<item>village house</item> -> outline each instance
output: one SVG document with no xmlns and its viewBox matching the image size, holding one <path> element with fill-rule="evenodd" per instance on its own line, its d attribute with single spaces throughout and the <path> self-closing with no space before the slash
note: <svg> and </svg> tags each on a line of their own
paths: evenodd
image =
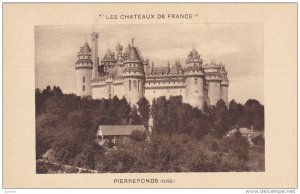
<svg viewBox="0 0 300 194">
<path fill-rule="evenodd" d="M 116 139 L 119 138 L 130 137 L 134 131 L 139 131 L 143 133 L 146 133 L 145 127 L 142 125 L 99 125 L 96 137 L 96 141 L 100 144 L 103 144 L 105 141 L 110 140 L 114 143 L 115 143 Z"/>
<path fill-rule="evenodd" d="M 245 127 L 243 128 L 235 128 L 231 130 L 228 132 L 227 132 L 226 136 L 228 137 L 233 135 L 239 130 L 242 136 L 247 137 L 252 137 L 252 138 L 260 135 L 263 136 L 264 136 L 264 133 L 260 131 L 254 131 L 252 126 L 251 129 Z"/>
</svg>

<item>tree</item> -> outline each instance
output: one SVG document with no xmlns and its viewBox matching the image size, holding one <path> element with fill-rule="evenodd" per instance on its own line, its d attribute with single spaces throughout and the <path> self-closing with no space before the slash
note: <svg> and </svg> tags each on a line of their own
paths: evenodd
<svg viewBox="0 0 300 194">
<path fill-rule="evenodd" d="M 215 130 L 216 130 L 216 135 L 220 137 L 221 137 L 229 130 L 228 113 L 227 107 L 225 102 L 221 99 L 217 102 L 213 115 L 214 121 L 213 125 Z"/>
<path fill-rule="evenodd" d="M 139 142 L 146 140 L 147 136 L 145 132 L 145 131 L 134 130 L 131 135 L 130 137 L 132 137 L 130 138 L 136 141 L 141 141 Z"/>
<path fill-rule="evenodd" d="M 165 96 L 162 96 L 158 98 L 153 100 L 151 112 L 151 114 L 153 118 L 154 124 L 153 129 L 153 133 L 159 133 L 168 131 L 168 120 L 165 118 L 167 118 L 168 110 L 168 104 L 167 100 Z"/>
<path fill-rule="evenodd" d="M 42 94 L 40 89 L 38 88 L 36 88 L 35 91 L 35 108 L 36 108 L 35 110 L 36 116 L 40 114 L 41 109 L 42 105 Z"/>
<path fill-rule="evenodd" d="M 142 124 L 142 120 L 139 114 L 138 115 L 137 107 L 134 105 L 132 108 L 130 115 L 131 121 L 131 125 L 138 125 Z"/>
<path fill-rule="evenodd" d="M 167 115 L 168 126 L 168 133 L 174 133 L 179 131 L 182 130 L 183 126 L 182 115 L 183 117 L 182 100 L 182 96 L 170 96 L 167 105 Z"/>
<path fill-rule="evenodd" d="M 244 108 L 244 125 L 248 127 L 251 127 L 252 124 L 256 130 L 263 130 L 264 128 L 264 106 L 259 103 L 259 101 L 252 99 L 250 99 L 245 103 Z"/>
<path fill-rule="evenodd" d="M 145 127 L 147 128 L 148 127 L 148 123 L 150 115 L 150 105 L 148 100 L 144 97 L 142 98 L 137 102 L 138 108 L 138 110 L 141 116 L 141 118 Z"/>
<path fill-rule="evenodd" d="M 240 125 L 240 120 L 243 115 L 243 106 L 235 101 L 236 100 L 231 100 L 229 104 L 228 114 L 229 120 L 229 126 L 233 126 Z"/>
</svg>

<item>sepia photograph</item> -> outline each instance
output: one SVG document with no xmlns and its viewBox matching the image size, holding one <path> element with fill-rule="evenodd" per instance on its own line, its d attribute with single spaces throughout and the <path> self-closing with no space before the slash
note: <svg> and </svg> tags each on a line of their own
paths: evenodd
<svg viewBox="0 0 300 194">
<path fill-rule="evenodd" d="M 238 172 L 265 172 L 264 97 L 264 32 L 262 23 L 190 24 L 173 24 L 115 24 L 63 26 L 59 25 L 37 25 L 34 30 L 35 58 L 35 138 L 36 174 L 75 173 L 125 173 Z"/>
</svg>

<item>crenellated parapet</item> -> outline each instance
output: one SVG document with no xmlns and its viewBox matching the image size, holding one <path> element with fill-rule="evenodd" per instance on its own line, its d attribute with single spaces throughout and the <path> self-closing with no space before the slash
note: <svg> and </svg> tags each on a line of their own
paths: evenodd
<svg viewBox="0 0 300 194">
<path fill-rule="evenodd" d="M 205 76 L 205 72 L 204 71 L 201 67 L 197 66 L 189 66 L 191 67 L 187 67 L 184 71 L 185 78 L 186 77 L 199 77 L 203 78 Z"/>
<path fill-rule="evenodd" d="M 220 68 L 221 68 L 220 64 L 218 64 L 213 61 L 209 64 L 205 64 L 203 67 L 203 68 L 205 72 L 206 79 L 208 82 L 212 81 L 221 82 L 222 80 L 222 76 L 220 72 Z"/>
<path fill-rule="evenodd" d="M 92 73 L 93 65 L 91 54 L 91 50 L 89 46 L 86 41 L 83 47 L 80 47 L 80 50 L 77 55 L 77 60 L 75 64 L 76 77 L 77 95 L 82 97 L 86 96 L 90 96 L 92 95 L 91 86 Z"/>
<path fill-rule="evenodd" d="M 229 81 L 227 75 L 228 74 L 225 68 L 225 65 L 221 64 L 219 65 L 221 66 L 220 70 L 221 78 L 222 76 L 221 86 L 227 86 L 228 88 L 229 84 Z"/>
<path fill-rule="evenodd" d="M 75 68 L 76 70 L 81 69 L 92 69 L 93 67 L 93 63 L 91 57 L 91 50 L 88 44 L 86 42 L 83 47 L 80 48 L 80 50 L 77 55 L 77 60 L 75 64 Z"/>
<path fill-rule="evenodd" d="M 200 55 L 196 49 L 195 50 L 195 46 L 192 51 L 191 50 L 186 61 L 187 68 L 189 66 L 197 66 L 201 67 L 203 62 L 203 60 L 202 60 Z"/>
<path fill-rule="evenodd" d="M 110 98 L 117 96 L 120 98 L 125 97 L 129 103 L 136 104 L 139 99 L 145 96 L 150 101 L 161 96 L 169 97 L 176 95 L 181 95 L 184 102 L 188 103 L 202 110 L 206 102 L 209 105 L 216 105 L 217 101 L 222 98 L 228 104 L 228 89 L 229 85 L 228 74 L 223 63 L 218 64 L 213 61 L 208 64 L 203 65 L 203 60 L 197 50 L 193 46 L 187 57 L 183 66 L 178 59 L 174 62 L 168 61 L 162 66 L 154 66 L 154 62 L 148 59 L 144 60 L 138 47 L 134 46 L 134 41 L 126 47 L 124 47 L 118 42 L 113 51 L 108 49 L 99 64 L 98 51 L 98 33 L 92 32 L 92 50 L 86 42 L 80 49 L 77 56 L 77 61 L 75 65 L 77 80 L 77 94 L 80 96 L 92 95 L 93 99 Z"/>
</svg>

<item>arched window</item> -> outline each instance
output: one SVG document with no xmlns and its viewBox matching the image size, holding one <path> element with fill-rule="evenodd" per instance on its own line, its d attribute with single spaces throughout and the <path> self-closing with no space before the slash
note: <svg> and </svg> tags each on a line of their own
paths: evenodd
<svg viewBox="0 0 300 194">
<path fill-rule="evenodd" d="M 85 83 L 85 77 L 83 77 L 83 83 Z"/>
<path fill-rule="evenodd" d="M 131 91 L 131 80 L 129 80 L 129 91 Z"/>
</svg>

